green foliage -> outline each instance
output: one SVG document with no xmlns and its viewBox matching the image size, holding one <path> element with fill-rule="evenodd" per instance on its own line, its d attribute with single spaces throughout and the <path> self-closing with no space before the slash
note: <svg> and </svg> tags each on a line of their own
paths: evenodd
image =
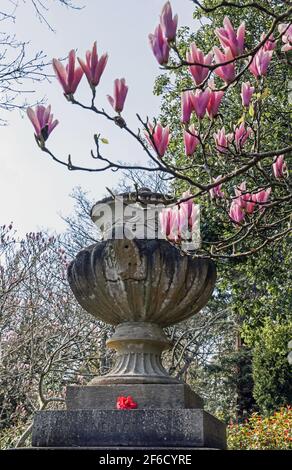
<svg viewBox="0 0 292 470">
<path fill-rule="evenodd" d="M 292 450 L 292 410 L 290 406 L 286 408 L 282 408 L 269 417 L 264 418 L 255 412 L 244 424 L 235 424 L 231 423 L 228 427 L 228 449 L 247 450 L 279 450 L 283 449 L 288 450 Z"/>
<path fill-rule="evenodd" d="M 253 383 L 251 365 L 251 352 L 249 348 L 243 347 L 236 351 L 232 351 L 232 345 L 228 344 L 226 349 L 211 362 L 206 364 L 201 370 L 197 371 L 197 380 L 192 382 L 193 388 L 201 395 L 205 398 L 206 410 L 213 414 L 223 421 L 227 423 L 232 419 L 236 418 L 240 420 L 256 407 L 252 392 Z"/>
<path fill-rule="evenodd" d="M 230 262 L 220 263 L 219 268 L 221 290 L 228 289 L 232 298 L 232 302 L 233 310 L 242 321 L 243 325 L 242 330 L 242 335 L 245 343 L 253 347 L 255 337 L 257 334 L 257 329 L 263 326 L 266 318 L 271 318 L 279 323 L 284 322 L 291 318 L 292 300 L 292 274 L 290 269 L 292 260 L 291 240 L 287 240 L 272 247 L 268 247 L 263 251 L 252 257 L 245 259 L 239 260 L 231 264 Z"/>
<path fill-rule="evenodd" d="M 239 326 L 243 342 L 251 352 L 250 359 L 250 366 L 245 362 L 244 368 L 239 367 L 242 382 L 241 395 L 246 403 L 248 382 L 251 389 L 250 392 L 253 396 L 260 410 L 264 413 L 271 412 L 280 406 L 292 403 L 292 388 L 291 371 L 287 359 L 287 345 L 292 336 L 291 326 L 292 290 L 292 279 L 290 267 L 292 259 L 291 243 L 288 239 L 286 242 L 273 248 L 269 248 L 256 256 L 234 263 L 221 263 L 219 272 L 220 276 L 218 281 L 222 291 L 228 290 L 230 294 L 229 302 L 233 313 L 233 317 Z M 245 410 L 254 411 L 254 404 L 249 408 L 245 406 Z M 238 409 L 244 410 L 243 406 L 237 403 Z M 235 356 L 235 364 L 240 365 Z"/>
<path fill-rule="evenodd" d="M 287 360 L 288 344 L 292 337 L 292 321 L 277 323 L 269 318 L 267 318 L 263 327 L 258 330 L 253 351 L 253 375 L 255 383 L 254 390 L 254 396 L 259 406 L 263 413 L 268 413 L 280 406 L 292 403 L 292 369 Z"/>
</svg>

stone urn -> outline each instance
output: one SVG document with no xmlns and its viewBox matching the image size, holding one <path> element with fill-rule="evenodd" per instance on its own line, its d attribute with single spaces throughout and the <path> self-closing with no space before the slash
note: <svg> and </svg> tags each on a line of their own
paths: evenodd
<svg viewBox="0 0 292 470">
<path fill-rule="evenodd" d="M 196 258 L 181 253 L 179 249 L 162 238 L 159 223 L 159 212 L 174 201 L 161 194 L 142 189 L 138 192 L 125 194 L 104 199 L 95 205 L 92 210 L 92 218 L 102 232 L 101 241 L 79 252 L 68 268 L 68 278 L 70 286 L 79 304 L 88 312 L 98 319 L 116 327 L 114 335 L 107 341 L 107 346 L 116 350 L 117 354 L 115 366 L 107 375 L 94 378 L 89 385 L 105 384 L 166 383 L 180 382 L 168 374 L 161 362 L 161 352 L 171 347 L 171 343 L 162 329 L 187 319 L 198 312 L 207 302 L 213 290 L 216 278 L 215 266 L 212 260 Z"/>
<path fill-rule="evenodd" d="M 32 437 L 33 447 L 67 448 L 124 449 L 142 449 L 143 453 L 153 449 L 174 449 L 176 456 L 179 449 L 224 449 L 226 445 L 226 432 L 224 424 L 204 410 L 203 400 L 186 384 L 170 376 L 162 365 L 160 353 L 172 345 L 162 329 L 184 320 L 197 313 L 207 302 L 212 292 L 216 277 L 215 266 L 211 260 L 194 258 L 182 252 L 162 238 L 159 226 L 159 212 L 174 201 L 161 194 L 144 189 L 139 191 L 105 199 L 94 205 L 91 216 L 102 234 L 101 241 L 81 251 L 68 268 L 69 283 L 77 300 L 84 309 L 98 319 L 115 326 L 115 332 L 106 345 L 116 350 L 116 362 L 112 370 L 106 375 L 94 378 L 88 385 L 68 385 L 66 389 L 66 410 L 42 410 L 35 414 Z M 129 410 L 117 409 L 117 398 L 131 395 L 136 402 L 137 408 Z"/>
</svg>

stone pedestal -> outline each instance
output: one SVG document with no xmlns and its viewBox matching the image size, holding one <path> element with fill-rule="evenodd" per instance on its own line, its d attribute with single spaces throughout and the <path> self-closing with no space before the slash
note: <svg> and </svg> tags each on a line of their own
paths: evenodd
<svg viewBox="0 0 292 470">
<path fill-rule="evenodd" d="M 226 440 L 225 425 L 204 410 L 202 399 L 192 391 L 190 387 L 184 383 L 164 384 L 118 384 L 91 386 L 71 386 L 67 388 L 66 404 L 68 410 L 56 411 L 41 411 L 36 413 L 33 428 L 32 443 L 33 447 L 52 448 L 62 447 L 107 448 L 155 448 L 209 448 L 222 449 L 226 448 Z M 131 410 L 116 410 L 116 400 L 119 395 L 127 396 L 131 395 L 138 404 L 138 408 Z"/>
<path fill-rule="evenodd" d="M 85 387 L 67 387 L 66 411 L 43 411 L 36 413 L 33 429 L 33 446 L 39 447 L 142 448 L 212 448 L 223 449 L 226 445 L 225 428 L 223 424 L 203 410 L 202 400 L 186 385 L 168 374 L 161 362 L 161 353 L 172 345 L 162 329 L 185 320 L 200 311 L 206 304 L 214 288 L 216 277 L 216 267 L 210 259 L 192 257 L 182 253 L 174 246 L 160 236 L 158 212 L 156 205 L 165 199 L 162 194 L 154 194 L 145 188 L 141 191 L 122 195 L 122 206 L 117 211 L 117 201 L 115 197 L 100 201 L 93 209 L 92 217 L 99 227 L 99 215 L 108 214 L 108 223 L 103 224 L 107 235 L 103 240 L 80 251 L 68 267 L 68 278 L 69 284 L 79 304 L 96 318 L 116 327 L 115 333 L 107 342 L 107 346 L 116 350 L 116 361 L 114 367 L 106 376 L 96 377 Z M 125 216 L 133 199 L 143 221 L 141 227 L 148 228 L 149 209 L 155 215 L 150 235 L 140 237 L 137 232 L 134 238 L 127 236 L 127 220 Z M 138 403 L 138 409 L 116 410 L 117 397 L 130 395 Z M 139 225 L 135 217 L 135 227 Z M 107 236 L 110 231 L 114 236 Z"/>
</svg>

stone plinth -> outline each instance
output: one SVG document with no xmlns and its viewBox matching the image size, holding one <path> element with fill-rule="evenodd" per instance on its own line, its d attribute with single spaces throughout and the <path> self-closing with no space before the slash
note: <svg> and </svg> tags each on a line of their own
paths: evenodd
<svg viewBox="0 0 292 470">
<path fill-rule="evenodd" d="M 31 445 L 39 447 L 104 447 L 108 448 L 115 447 L 161 447 L 170 448 L 174 447 L 203 448 L 215 448 L 222 449 L 226 448 L 225 425 L 205 411 L 200 409 L 176 409 L 168 410 L 164 409 L 130 410 L 101 410 L 94 409 L 88 410 L 44 411 L 36 412 Z"/>
<path fill-rule="evenodd" d="M 225 425 L 203 410 L 203 400 L 187 385 L 183 383 L 171 384 L 117 384 L 90 386 L 68 386 L 66 394 L 66 411 L 44 411 L 36 413 L 33 429 L 32 445 L 36 447 L 47 447 L 56 448 L 64 447 L 109 448 L 164 448 L 168 449 L 179 448 L 205 448 L 222 449 L 226 448 L 226 438 Z M 131 410 L 116 410 L 117 397 L 131 395 L 138 404 L 138 408 Z"/>
<path fill-rule="evenodd" d="M 126 396 L 131 395 L 134 400 L 138 402 L 139 409 L 184 409 L 203 408 L 203 400 L 186 384 L 182 383 L 180 384 L 138 384 L 124 385 L 118 384 L 91 386 L 68 386 L 66 393 L 66 406 L 68 410 L 85 409 L 95 409 L 112 410 L 116 409 L 117 396 Z"/>
</svg>

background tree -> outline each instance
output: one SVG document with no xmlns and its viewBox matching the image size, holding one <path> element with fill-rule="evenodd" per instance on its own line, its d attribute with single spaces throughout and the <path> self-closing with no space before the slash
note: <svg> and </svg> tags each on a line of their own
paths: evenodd
<svg viewBox="0 0 292 470">
<path fill-rule="evenodd" d="M 256 400 L 263 413 L 268 414 L 279 408 L 283 405 L 292 403 L 292 391 L 291 368 L 287 360 L 287 345 L 292 336 L 292 326 L 291 319 L 287 321 L 276 322 L 267 317 L 263 327 L 257 330 L 257 337 L 254 342 L 253 376 L 255 381 L 254 394 Z"/>
<path fill-rule="evenodd" d="M 106 364 L 99 351 L 99 344 L 104 326 L 82 310 L 75 301 L 67 283 L 66 272 L 68 260 L 59 237 L 49 236 L 44 233 L 29 233 L 22 241 L 10 235 L 11 229 L 2 226 L 1 249 L 0 281 L 0 428 L 2 432 L 14 426 L 30 426 L 34 411 L 64 402 L 64 388 L 66 384 L 87 382 L 96 374 L 104 371 L 101 366 Z M 27 430 L 19 444 L 23 444 L 28 434 Z"/>
</svg>

